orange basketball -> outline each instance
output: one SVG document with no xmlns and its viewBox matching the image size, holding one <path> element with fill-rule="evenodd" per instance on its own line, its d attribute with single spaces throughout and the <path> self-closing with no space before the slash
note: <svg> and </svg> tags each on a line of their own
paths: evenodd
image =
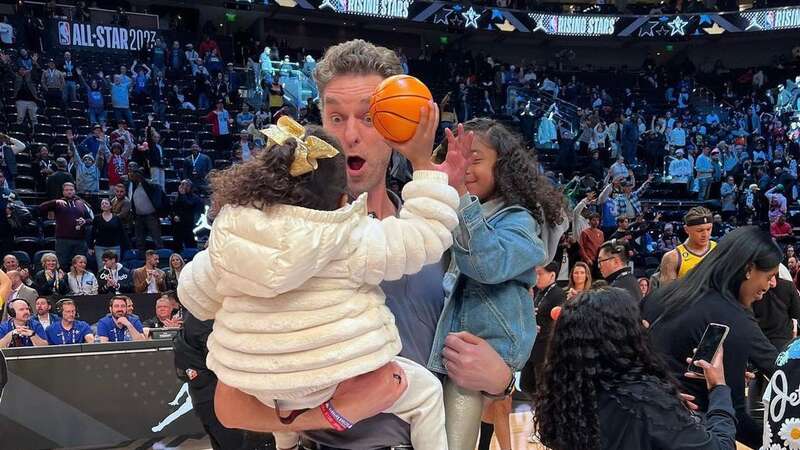
<svg viewBox="0 0 800 450">
<path fill-rule="evenodd" d="M 388 140 L 396 142 L 405 142 L 413 137 L 420 119 L 420 108 L 426 105 L 432 98 L 432 94 L 425 84 L 418 79 L 408 75 L 395 75 L 384 80 L 377 88 L 371 99 L 369 112 L 375 127 L 380 134 Z"/>
</svg>

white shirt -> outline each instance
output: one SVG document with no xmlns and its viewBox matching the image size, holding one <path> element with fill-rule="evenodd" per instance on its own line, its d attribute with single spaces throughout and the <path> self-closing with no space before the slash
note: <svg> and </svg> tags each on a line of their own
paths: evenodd
<svg viewBox="0 0 800 450">
<path fill-rule="evenodd" d="M 669 175 L 675 179 L 680 179 L 687 180 L 692 174 L 692 165 L 689 160 L 684 158 L 685 159 L 675 159 L 670 162 L 669 169 Z"/>
<path fill-rule="evenodd" d="M 45 319 L 40 318 L 42 317 L 36 316 L 38 317 L 38 321 L 41 323 L 42 327 L 46 329 L 47 327 L 51 325 L 50 318 L 50 314 L 46 315 Z"/>
<path fill-rule="evenodd" d="M 150 277 L 147 288 L 147 293 L 150 294 L 159 293 L 157 285 L 156 278 L 154 275 L 151 279 Z"/>
<path fill-rule="evenodd" d="M 686 145 L 686 131 L 682 128 L 676 128 L 671 131 L 670 136 L 670 144 L 675 146 L 682 147 Z"/>
</svg>

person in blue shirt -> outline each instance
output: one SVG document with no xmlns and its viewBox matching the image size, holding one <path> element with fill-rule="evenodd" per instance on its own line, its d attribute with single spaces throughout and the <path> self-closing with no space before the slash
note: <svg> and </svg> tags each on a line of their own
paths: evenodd
<svg viewBox="0 0 800 450">
<path fill-rule="evenodd" d="M 101 343 L 111 342 L 132 341 L 141 341 L 146 339 L 143 333 L 143 326 L 139 320 L 127 314 L 127 305 L 128 297 L 121 295 L 113 296 L 109 301 L 109 309 L 111 314 L 101 319 L 97 324 L 97 336 Z"/>
<path fill-rule="evenodd" d="M 32 320 L 36 321 L 42 325 L 45 330 L 51 325 L 60 320 L 59 316 L 50 312 L 51 310 L 51 303 L 47 296 L 39 295 L 36 299 L 34 306 L 37 315 L 33 315 Z"/>
<path fill-rule="evenodd" d="M 89 324 L 83 321 L 76 320 L 77 314 L 77 310 L 75 302 L 70 299 L 63 299 L 56 303 L 56 308 L 62 316 L 61 320 L 54 321 L 46 330 L 47 338 L 49 345 L 60 345 L 73 344 L 94 343 L 95 339 Z"/>
<path fill-rule="evenodd" d="M 46 346 L 48 344 L 45 332 L 40 323 L 31 319 L 31 308 L 27 301 L 20 299 L 16 299 L 9 302 L 6 308 L 8 315 L 10 319 L 0 325 L 0 348 L 40 346 Z"/>
<path fill-rule="evenodd" d="M 206 177 L 213 168 L 213 164 L 210 157 L 200 152 L 200 146 L 196 143 L 192 143 L 191 148 L 191 155 L 185 158 L 183 164 L 183 178 L 191 180 L 195 188 L 201 191 L 205 191 L 207 184 Z"/>
<path fill-rule="evenodd" d="M 130 92 L 132 81 L 127 75 L 115 74 L 113 79 L 113 83 L 110 88 L 112 105 L 116 121 L 125 120 L 130 124 L 133 124 L 134 122 L 130 109 Z"/>
</svg>

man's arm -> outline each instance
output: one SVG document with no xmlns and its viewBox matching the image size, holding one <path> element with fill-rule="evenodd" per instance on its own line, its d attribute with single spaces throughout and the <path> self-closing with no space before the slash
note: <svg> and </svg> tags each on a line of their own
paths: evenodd
<svg viewBox="0 0 800 450">
<path fill-rule="evenodd" d="M 679 262 L 679 256 L 676 250 L 671 250 L 662 257 L 660 268 L 660 280 L 661 286 L 663 286 L 670 282 L 675 280 L 678 278 Z"/>
<path fill-rule="evenodd" d="M 378 414 L 392 406 L 408 387 L 407 378 L 401 367 L 395 363 L 390 363 L 374 371 L 352 378 L 339 384 L 331 400 L 335 409 L 351 422 L 355 423 Z M 215 412 L 219 420 L 225 427 L 244 429 L 260 432 L 297 431 L 331 429 L 331 425 L 325 420 L 319 408 L 312 409 L 297 417 L 293 423 L 285 425 L 280 422 L 274 409 L 268 407 L 253 397 L 225 384 L 220 381 L 217 385 L 214 402 Z"/>
<path fill-rule="evenodd" d="M 10 344 L 13 337 L 14 330 L 13 328 L 1 338 L 0 339 L 0 348 L 7 348 Z"/>
</svg>

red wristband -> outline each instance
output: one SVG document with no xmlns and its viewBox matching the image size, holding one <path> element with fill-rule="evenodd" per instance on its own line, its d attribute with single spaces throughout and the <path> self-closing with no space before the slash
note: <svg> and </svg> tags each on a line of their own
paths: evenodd
<svg viewBox="0 0 800 450">
<path fill-rule="evenodd" d="M 347 431 L 333 416 L 328 408 L 327 403 L 323 403 L 320 407 L 321 413 L 322 411 L 323 416 L 326 420 L 332 427 L 336 431 L 340 432 Z"/>
</svg>

